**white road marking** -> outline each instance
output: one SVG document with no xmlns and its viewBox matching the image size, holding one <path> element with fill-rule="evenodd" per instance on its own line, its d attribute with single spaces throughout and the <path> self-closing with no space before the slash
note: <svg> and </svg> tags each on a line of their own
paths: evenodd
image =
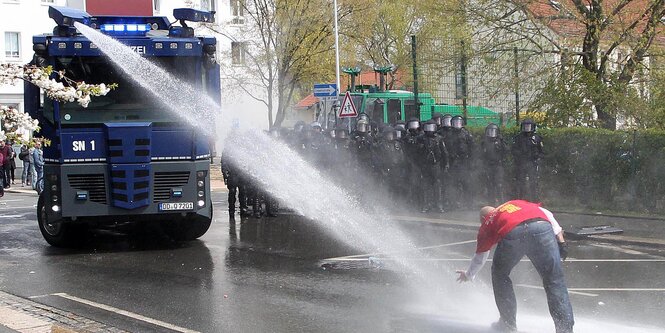
<svg viewBox="0 0 665 333">
<path fill-rule="evenodd" d="M 113 307 L 108 305 L 103 304 L 70 295 L 66 293 L 55 293 L 51 296 L 57 296 L 94 307 L 100 309 L 118 314 L 155 325 L 169 329 L 174 331 L 186 333 L 200 333 L 200 332 L 181 327 L 168 323 L 158 320 L 154 319 L 131 312 Z"/>
<path fill-rule="evenodd" d="M 622 263 L 631 262 L 665 262 L 665 259 L 577 259 L 569 258 L 564 262 L 618 262 Z M 392 257 L 384 258 L 380 258 L 380 260 L 388 261 L 393 260 L 423 261 L 469 261 L 471 258 L 420 258 L 398 257 Z M 367 260 L 367 257 L 373 255 L 355 255 L 351 256 L 323 259 L 329 261 L 358 261 Z M 531 262 L 528 258 L 520 259 L 520 262 Z M 493 258 L 488 258 L 487 261 L 491 262 Z"/>
<path fill-rule="evenodd" d="M 581 292 L 579 289 L 568 288 L 568 292 L 571 294 L 575 294 L 583 296 L 594 297 L 598 297 L 599 295 L 597 294 Z M 534 289 L 544 290 L 545 289 L 541 286 L 537 286 L 522 284 L 516 284 L 516 286 L 525 288 Z"/>
<path fill-rule="evenodd" d="M 580 291 L 621 291 L 642 292 L 665 292 L 665 288 L 569 288 L 569 290 Z"/>
</svg>

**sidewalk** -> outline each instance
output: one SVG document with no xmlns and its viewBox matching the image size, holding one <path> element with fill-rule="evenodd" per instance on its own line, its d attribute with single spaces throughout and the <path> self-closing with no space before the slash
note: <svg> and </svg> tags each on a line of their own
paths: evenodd
<svg viewBox="0 0 665 333">
<path fill-rule="evenodd" d="M 23 333 L 124 333 L 125 331 L 108 325 L 76 314 L 39 303 L 35 301 L 0 291 L 0 333 L 14 333 L 18 332 Z"/>
</svg>

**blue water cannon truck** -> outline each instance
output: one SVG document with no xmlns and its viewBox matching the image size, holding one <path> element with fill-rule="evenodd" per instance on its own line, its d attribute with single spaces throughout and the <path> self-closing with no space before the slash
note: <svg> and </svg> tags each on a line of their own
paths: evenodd
<svg viewBox="0 0 665 333">
<path fill-rule="evenodd" d="M 166 233 L 179 240 L 192 240 L 204 235 L 212 222 L 212 205 L 210 193 L 210 166 L 211 138 L 173 113 L 125 74 L 93 43 L 75 30 L 74 23 L 79 22 L 116 39 L 167 71 L 179 80 L 199 89 L 218 103 L 220 99 L 219 66 L 215 59 L 216 39 L 211 37 L 196 36 L 186 22 L 214 22 L 214 14 L 187 8 L 174 10 L 174 15 L 181 25 L 173 25 L 163 17 L 92 16 L 80 10 L 60 7 L 49 7 L 49 15 L 57 24 L 52 33 L 33 37 L 34 65 L 51 66 L 73 80 L 94 84 L 116 83 L 118 87 L 104 96 L 93 97 L 87 108 L 73 102 L 63 103 L 50 99 L 36 85 L 25 85 L 25 107 L 31 116 L 39 120 L 41 128 L 39 135 L 52 142 L 43 151 L 45 161 L 42 191 L 38 199 L 37 212 L 39 227 L 45 240 L 53 246 L 70 247 L 84 242 L 91 228 L 107 228 L 148 222 L 161 224 Z"/>
</svg>

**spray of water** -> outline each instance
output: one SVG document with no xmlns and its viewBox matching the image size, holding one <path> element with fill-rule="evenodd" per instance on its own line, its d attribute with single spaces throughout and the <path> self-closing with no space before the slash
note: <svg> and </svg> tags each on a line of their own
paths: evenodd
<svg viewBox="0 0 665 333">
<path fill-rule="evenodd" d="M 406 253 L 426 257 L 385 213 L 387 209 L 379 207 L 370 208 L 361 204 L 343 188 L 331 181 L 286 146 L 258 130 L 233 133 L 226 142 L 231 160 L 246 171 L 251 178 L 271 195 L 288 204 L 293 210 L 319 224 L 333 236 L 362 251 L 388 254 L 395 253 Z M 220 106 L 203 93 L 146 60 L 121 43 L 86 26 L 77 23 L 76 28 L 99 47 L 114 63 L 155 98 L 163 102 L 165 109 L 179 116 L 184 120 L 198 127 L 208 135 L 215 135 L 221 141 L 230 131 L 230 117 L 219 112 Z M 391 262 L 395 262 L 394 268 L 415 277 L 412 289 L 421 295 L 413 304 L 404 306 L 415 312 L 434 318 L 444 312 L 448 319 L 484 324 L 492 322 L 497 316 L 490 290 L 485 284 L 455 287 L 451 267 L 419 264 L 429 262 L 409 260 L 396 255 Z M 590 321 L 578 320 L 578 327 L 585 332 L 647 332 L 647 330 Z M 531 332 L 541 332 L 549 319 L 520 315 L 520 325 Z M 215 128 L 213 121 L 216 116 L 221 126 Z"/>
<path fill-rule="evenodd" d="M 376 252 L 391 253 L 417 249 L 402 232 L 390 227 L 390 219 L 375 212 L 369 213 L 345 191 L 327 179 L 292 150 L 257 129 L 241 133 L 235 133 L 226 144 L 234 149 L 229 150 L 230 158 L 272 195 L 289 204 L 295 211 L 316 221 L 338 238 L 360 249 Z M 92 41 L 121 69 L 155 97 L 164 102 L 166 109 L 179 115 L 184 120 L 199 126 L 209 133 L 213 127 L 207 123 L 219 106 L 210 98 L 151 63 L 118 41 L 81 24 L 77 24 L 76 28 Z M 411 265 L 407 262 L 399 262 L 410 271 L 417 271 L 417 267 Z M 229 125 L 218 135 L 227 136 Z"/>
</svg>

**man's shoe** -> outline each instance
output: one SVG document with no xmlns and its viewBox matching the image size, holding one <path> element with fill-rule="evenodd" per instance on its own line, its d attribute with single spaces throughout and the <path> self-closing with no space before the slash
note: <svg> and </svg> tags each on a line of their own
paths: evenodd
<svg viewBox="0 0 665 333">
<path fill-rule="evenodd" d="M 509 325 L 504 322 L 505 321 L 500 320 L 491 324 L 491 328 L 493 331 L 500 332 L 513 333 L 517 332 L 517 328 Z"/>
</svg>

